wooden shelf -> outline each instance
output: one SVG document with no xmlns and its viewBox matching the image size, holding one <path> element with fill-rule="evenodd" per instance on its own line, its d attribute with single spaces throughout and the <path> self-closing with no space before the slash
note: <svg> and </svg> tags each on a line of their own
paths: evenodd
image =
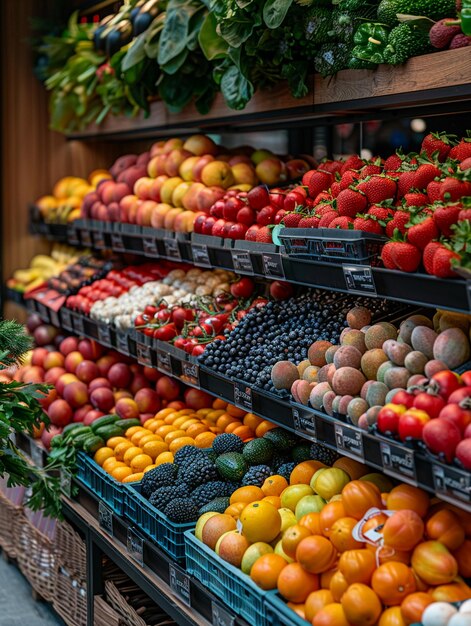
<svg viewBox="0 0 471 626">
<path fill-rule="evenodd" d="M 384 65 L 374 71 L 364 70 L 347 70 L 339 72 L 337 76 L 324 79 L 318 75 L 312 76 L 309 94 L 301 99 L 293 99 L 285 82 L 271 91 L 257 92 L 244 110 L 236 111 L 228 108 L 221 94 L 217 95 L 210 113 L 204 117 L 191 105 L 179 114 L 170 114 L 162 101 L 152 102 L 150 115 L 146 118 L 141 114 L 134 118 L 109 116 L 100 127 L 93 125 L 84 131 L 69 135 L 70 139 L 122 138 L 128 136 L 133 139 L 166 133 L 184 133 L 197 130 L 209 130 L 228 131 L 254 127 L 265 128 L 310 125 L 333 122 L 345 115 L 349 119 L 384 115 L 384 112 L 399 112 L 404 116 L 416 107 L 421 106 L 421 115 L 426 114 L 424 108 L 441 105 L 439 112 L 459 111 L 471 103 L 471 47 L 435 53 L 410 59 L 405 65 L 396 67 Z"/>
</svg>

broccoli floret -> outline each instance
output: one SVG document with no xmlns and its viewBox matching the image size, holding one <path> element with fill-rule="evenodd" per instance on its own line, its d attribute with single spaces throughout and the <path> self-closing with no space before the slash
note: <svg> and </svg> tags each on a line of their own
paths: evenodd
<svg viewBox="0 0 471 626">
<path fill-rule="evenodd" d="M 388 40 L 388 44 L 384 51 L 384 59 L 386 63 L 393 65 L 397 65 L 405 63 L 411 57 L 424 54 L 431 50 L 431 46 L 428 32 L 423 31 L 415 27 L 411 27 L 406 22 L 391 30 Z"/>
</svg>

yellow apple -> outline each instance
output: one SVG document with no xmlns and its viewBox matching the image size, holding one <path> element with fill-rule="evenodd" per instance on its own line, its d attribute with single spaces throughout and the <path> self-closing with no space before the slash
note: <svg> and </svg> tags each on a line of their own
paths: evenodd
<svg viewBox="0 0 471 626">
<path fill-rule="evenodd" d="M 162 203 L 172 204 L 172 196 L 174 191 L 179 184 L 183 182 L 181 178 L 176 176 L 167 179 L 162 185 L 160 189 L 160 195 Z"/>
</svg>

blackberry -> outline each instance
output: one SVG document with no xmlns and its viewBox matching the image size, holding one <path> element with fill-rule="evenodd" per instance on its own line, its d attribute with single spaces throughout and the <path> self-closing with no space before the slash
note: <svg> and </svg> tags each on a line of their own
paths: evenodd
<svg viewBox="0 0 471 626">
<path fill-rule="evenodd" d="M 172 521 L 176 523 L 188 523 L 194 521 L 198 518 L 198 506 L 189 498 L 176 498 L 168 503 L 163 513 Z"/>
<path fill-rule="evenodd" d="M 179 449 L 175 454 L 174 459 L 174 463 L 179 466 L 186 464 L 190 461 L 195 460 L 201 458 L 205 458 L 205 453 L 200 449 L 194 446 L 187 445 Z"/>
<path fill-rule="evenodd" d="M 326 447 L 319 443 L 315 443 L 311 445 L 310 453 L 312 459 L 319 461 L 323 463 L 328 466 L 332 466 L 335 461 L 341 457 L 337 452 Z"/>
<path fill-rule="evenodd" d="M 191 465 L 180 467 L 178 471 L 178 479 L 188 483 L 189 486 L 194 488 L 205 483 L 218 480 L 219 477 L 215 467 L 210 461 L 205 458 L 195 460 Z"/>
<path fill-rule="evenodd" d="M 213 481 L 199 486 L 192 492 L 191 497 L 193 501 L 197 504 L 199 508 L 205 505 L 215 498 L 230 496 L 234 490 L 231 484 L 221 481 Z"/>
<path fill-rule="evenodd" d="M 290 476 L 296 465 L 294 462 L 289 462 L 280 466 L 277 470 L 277 474 L 283 476 L 289 483 Z"/>
<path fill-rule="evenodd" d="M 266 479 L 273 473 L 270 467 L 266 465 L 258 465 L 252 467 L 247 471 L 242 480 L 242 486 L 246 486 L 253 485 L 259 487 L 261 487 Z"/>
<path fill-rule="evenodd" d="M 278 473 L 278 469 L 283 465 L 291 462 L 292 458 L 289 456 L 285 454 L 279 453 L 275 453 L 275 454 L 272 459 L 271 464 L 274 470 Z"/>
<path fill-rule="evenodd" d="M 174 485 L 177 471 L 177 466 L 171 463 L 165 463 L 144 474 L 141 483 L 141 494 L 147 499 L 159 488 Z"/>
<path fill-rule="evenodd" d="M 163 510 L 169 502 L 177 498 L 188 496 L 190 492 L 188 485 L 184 483 L 175 486 L 161 487 L 154 492 L 149 499 L 149 502 L 159 510 Z"/>
<path fill-rule="evenodd" d="M 243 452 L 244 444 L 241 438 L 231 433 L 225 433 L 217 436 L 213 441 L 212 446 L 212 450 L 219 455 L 229 452 Z"/>
</svg>

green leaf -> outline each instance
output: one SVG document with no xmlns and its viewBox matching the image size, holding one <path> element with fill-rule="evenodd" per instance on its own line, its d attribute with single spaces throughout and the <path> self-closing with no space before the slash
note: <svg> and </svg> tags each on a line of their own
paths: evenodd
<svg viewBox="0 0 471 626">
<path fill-rule="evenodd" d="M 218 24 L 214 13 L 208 13 L 206 16 L 199 33 L 198 40 L 201 48 L 206 58 L 210 60 L 221 58 L 227 54 L 228 44 L 221 36 L 219 36 L 216 29 Z"/>
<path fill-rule="evenodd" d="M 166 64 L 161 66 L 162 71 L 163 71 L 167 74 L 172 75 L 176 73 L 182 67 L 185 62 L 187 58 L 189 53 L 186 47 L 178 56 L 173 58 Z"/>
<path fill-rule="evenodd" d="M 397 14 L 397 19 L 402 23 L 406 23 L 410 26 L 415 26 L 419 29 L 425 32 L 429 32 L 432 27 L 435 23 L 433 20 L 425 16 L 417 16 L 405 14 Z"/>
<path fill-rule="evenodd" d="M 255 28 L 261 24 L 261 17 L 257 14 L 247 15 L 239 15 L 229 20 L 225 20 L 219 24 L 219 32 L 224 39 L 231 47 L 238 48 L 251 36 Z"/>
<path fill-rule="evenodd" d="M 181 53 L 186 46 L 190 17 L 189 11 L 184 10 L 173 10 L 167 12 L 165 24 L 160 37 L 160 42 L 157 60 L 159 65 L 163 66 Z"/>
<path fill-rule="evenodd" d="M 254 92 L 254 88 L 252 84 L 241 72 L 235 65 L 226 70 L 226 71 L 222 77 L 221 84 L 221 91 L 228 106 L 233 109 L 238 110 L 243 109 L 253 96 Z"/>
<path fill-rule="evenodd" d="M 291 5 L 293 0 L 267 0 L 263 9 L 263 16 L 265 24 L 272 29 L 278 28 L 282 23 Z"/>
<path fill-rule="evenodd" d="M 146 52 L 145 48 L 146 38 L 146 31 L 134 39 L 129 48 L 125 56 L 122 61 L 121 68 L 123 72 L 125 72 L 134 66 L 142 61 L 146 58 Z"/>
</svg>

